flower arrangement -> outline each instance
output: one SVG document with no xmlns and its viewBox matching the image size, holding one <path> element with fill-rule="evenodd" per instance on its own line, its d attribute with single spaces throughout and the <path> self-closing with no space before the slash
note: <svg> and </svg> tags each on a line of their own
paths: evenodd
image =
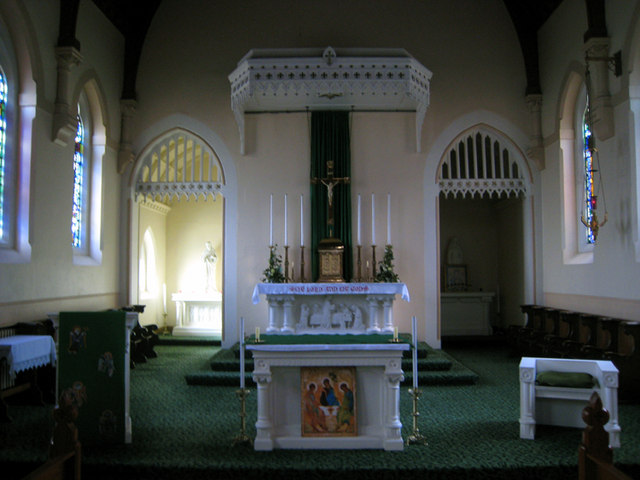
<svg viewBox="0 0 640 480">
<path fill-rule="evenodd" d="M 282 271 L 282 257 L 276 253 L 277 245 L 274 245 L 270 247 L 269 263 L 267 268 L 263 272 L 263 277 L 262 281 L 266 283 L 285 283 L 285 277 Z"/>
<path fill-rule="evenodd" d="M 395 283 L 399 282 L 399 276 L 394 272 L 393 259 L 394 259 L 392 247 L 391 245 L 386 245 L 383 260 L 379 262 L 379 269 L 375 277 L 375 282 L 391 283 Z"/>
</svg>

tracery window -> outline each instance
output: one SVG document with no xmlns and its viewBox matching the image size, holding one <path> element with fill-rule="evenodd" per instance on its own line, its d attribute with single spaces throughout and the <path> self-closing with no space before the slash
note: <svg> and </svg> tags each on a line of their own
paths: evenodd
<svg viewBox="0 0 640 480">
<path fill-rule="evenodd" d="M 7 97 L 8 87 L 4 72 L 0 68 L 0 239 L 4 238 L 5 228 L 5 168 L 6 136 L 7 117 L 6 113 L 7 109 Z"/>
<path fill-rule="evenodd" d="M 582 128 L 583 147 L 584 169 L 584 216 L 586 224 L 591 225 L 596 205 L 596 197 L 594 189 L 593 151 L 595 139 L 592 135 L 591 127 L 589 121 L 588 98 L 587 100 L 587 106 L 583 115 Z M 591 227 L 585 227 L 587 244 L 595 244 L 595 236 Z"/>
<path fill-rule="evenodd" d="M 75 146 L 73 164 L 74 183 L 73 194 L 72 223 L 71 221 L 72 243 L 73 247 L 80 249 L 82 248 L 85 240 L 84 230 L 86 197 L 87 184 L 86 179 L 85 148 L 85 129 L 81 114 L 77 115 L 77 127 L 75 139 Z"/>
</svg>

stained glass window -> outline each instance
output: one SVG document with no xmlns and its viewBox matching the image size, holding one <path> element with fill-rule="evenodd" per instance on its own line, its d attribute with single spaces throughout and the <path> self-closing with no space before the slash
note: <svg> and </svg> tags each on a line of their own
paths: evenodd
<svg viewBox="0 0 640 480">
<path fill-rule="evenodd" d="M 587 100 L 587 107 L 583 119 L 583 142 L 584 174 L 584 189 L 585 193 L 584 200 L 584 219 L 587 225 L 591 225 L 596 207 L 596 198 L 594 189 L 593 152 L 595 139 L 592 135 L 591 127 L 589 123 L 588 98 Z M 589 244 L 595 244 L 595 236 L 593 231 L 590 227 L 586 227 L 586 242 Z"/>
<path fill-rule="evenodd" d="M 0 238 L 4 237 L 4 216 L 5 176 L 5 164 L 6 130 L 6 122 L 7 96 L 8 88 L 5 76 L 0 68 Z"/>
<path fill-rule="evenodd" d="M 77 128 L 75 140 L 75 147 L 73 164 L 74 180 L 73 199 L 72 222 L 71 226 L 73 247 L 78 248 L 82 248 L 82 241 L 83 215 L 85 195 L 84 188 L 85 188 L 84 181 L 85 159 L 84 155 L 85 139 L 85 131 L 81 116 L 77 115 Z"/>
</svg>

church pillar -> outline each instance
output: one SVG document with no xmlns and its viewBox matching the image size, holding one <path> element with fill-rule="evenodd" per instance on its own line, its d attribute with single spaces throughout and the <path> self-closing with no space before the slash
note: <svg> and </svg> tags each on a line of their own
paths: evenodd
<svg viewBox="0 0 640 480">
<path fill-rule="evenodd" d="M 278 311 L 280 307 L 280 298 L 268 295 L 267 299 L 269 307 L 268 306 L 269 318 L 269 324 L 266 330 L 266 333 L 274 333 L 279 332 L 278 321 Z"/>
<path fill-rule="evenodd" d="M 282 298 L 283 306 L 283 313 L 284 317 L 283 322 L 283 326 L 281 330 L 282 333 L 294 333 L 295 331 L 292 315 L 293 296 L 286 296 Z"/>
<path fill-rule="evenodd" d="M 381 331 L 387 333 L 391 333 L 394 331 L 393 316 L 393 312 L 392 308 L 393 298 L 386 296 L 383 300 L 383 306 L 384 310 L 383 311 L 384 325 Z"/>
<path fill-rule="evenodd" d="M 525 100 L 529 111 L 531 123 L 531 131 L 529 148 L 526 155 L 534 160 L 540 170 L 544 170 L 545 166 L 544 148 L 542 132 L 542 117 L 541 113 L 542 107 L 542 94 L 528 94 Z"/>
<path fill-rule="evenodd" d="M 401 434 L 402 426 L 399 413 L 400 397 L 400 384 L 404 378 L 401 368 L 401 363 L 397 360 L 392 360 L 387 365 L 385 370 L 386 380 L 386 418 L 384 448 L 386 450 L 403 450 L 403 442 Z"/>
<path fill-rule="evenodd" d="M 367 296 L 366 298 L 369 308 L 369 325 L 367 329 L 367 333 L 379 333 L 380 329 L 378 325 L 377 315 L 378 305 L 378 300 L 376 296 Z"/>
<path fill-rule="evenodd" d="M 73 67 L 81 63 L 82 57 L 79 50 L 72 46 L 59 46 L 55 48 L 55 54 L 57 62 L 57 88 L 53 120 L 53 132 L 52 130 L 53 141 L 59 145 L 66 146 L 75 137 L 77 126 L 77 109 L 73 109 L 70 104 L 71 103 L 69 85 L 72 66 Z"/>
<path fill-rule="evenodd" d="M 273 450 L 272 427 L 270 395 L 270 386 L 272 378 L 269 366 L 262 362 L 262 365 L 259 365 L 254 369 L 253 378 L 257 385 L 258 404 L 256 427 L 256 437 L 254 443 L 255 450 L 262 451 Z"/>
</svg>

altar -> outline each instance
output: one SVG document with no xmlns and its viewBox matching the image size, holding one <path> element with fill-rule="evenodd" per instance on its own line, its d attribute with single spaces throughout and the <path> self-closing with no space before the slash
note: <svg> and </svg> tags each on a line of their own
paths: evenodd
<svg viewBox="0 0 640 480">
<path fill-rule="evenodd" d="M 388 337 L 379 335 L 353 335 L 354 339 L 364 343 L 300 343 L 288 344 L 276 343 L 281 336 L 266 336 L 265 344 L 248 344 L 246 348 L 252 352 L 254 360 L 253 378 L 257 385 L 258 407 L 254 450 L 293 449 L 369 449 L 402 450 L 404 445 L 401 433 L 402 427 L 399 411 L 400 384 L 404 378 L 401 366 L 403 351 L 410 348 L 409 344 L 388 342 Z M 329 407 L 317 406 L 318 410 L 323 410 L 321 426 L 310 434 L 304 423 L 306 412 L 310 407 L 307 400 L 309 393 L 313 394 L 316 387 L 304 381 L 303 371 L 316 366 L 322 372 L 319 379 L 326 377 L 327 384 L 333 383 L 330 388 L 352 391 L 352 411 L 349 420 L 354 428 L 349 434 L 326 433 L 332 408 L 338 411 L 339 419 L 341 406 Z M 353 383 L 347 388 L 335 377 L 334 371 L 352 368 L 355 373 Z M 345 395 L 340 402 L 336 401 L 333 405 L 346 403 Z"/>
<path fill-rule="evenodd" d="M 216 291 L 208 293 L 186 293 L 180 292 L 172 294 L 171 298 L 176 304 L 176 325 L 172 331 L 172 335 L 177 336 L 222 336 L 222 296 L 221 292 Z"/>
<path fill-rule="evenodd" d="M 349 333 L 355 334 L 370 333 L 394 333 L 393 304 L 396 295 L 400 295 L 403 300 L 410 302 L 408 289 L 404 283 L 260 283 L 255 286 L 252 299 L 254 304 L 259 303 L 261 294 L 265 295 L 269 306 L 267 333 L 296 334 Z"/>
</svg>

